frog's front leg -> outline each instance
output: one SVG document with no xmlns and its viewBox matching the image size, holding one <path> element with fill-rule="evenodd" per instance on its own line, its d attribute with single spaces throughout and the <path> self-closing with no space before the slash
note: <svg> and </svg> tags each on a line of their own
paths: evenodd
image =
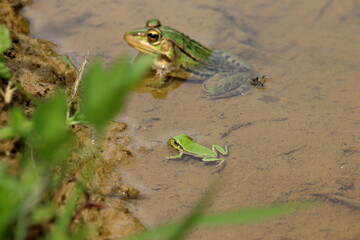
<svg viewBox="0 0 360 240">
<path fill-rule="evenodd" d="M 162 58 L 158 58 L 154 60 L 152 64 L 152 68 L 157 72 L 151 81 L 150 85 L 157 88 L 161 87 L 165 82 L 174 68 L 172 63 Z"/>
<path fill-rule="evenodd" d="M 157 68 L 156 73 L 155 77 L 151 80 L 150 86 L 151 84 L 151 87 L 160 88 L 165 82 L 167 78 L 167 72 L 162 69 L 158 69 Z"/>
<path fill-rule="evenodd" d="M 224 145 L 226 146 L 223 148 L 220 146 L 216 144 L 215 143 L 212 147 L 212 150 L 216 155 L 218 151 L 220 153 L 223 155 L 227 155 L 228 153 L 228 145 Z"/>
<path fill-rule="evenodd" d="M 167 160 L 181 158 L 183 156 L 184 152 L 182 151 L 180 151 L 178 155 L 174 155 L 172 156 L 166 157 Z"/>
</svg>

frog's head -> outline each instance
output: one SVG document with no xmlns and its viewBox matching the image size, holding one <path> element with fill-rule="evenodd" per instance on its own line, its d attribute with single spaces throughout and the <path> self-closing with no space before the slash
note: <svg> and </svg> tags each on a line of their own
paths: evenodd
<svg viewBox="0 0 360 240">
<path fill-rule="evenodd" d="M 166 36 L 166 27 L 162 26 L 160 21 L 157 19 L 151 19 L 147 21 L 147 22 L 145 27 L 136 29 L 130 31 L 125 33 L 124 39 L 129 45 L 133 47 L 139 51 L 147 54 L 151 54 L 160 55 L 166 58 L 171 61 L 173 58 L 173 45 L 171 41 Z"/>
<path fill-rule="evenodd" d="M 169 142 L 175 149 L 180 150 L 184 150 L 184 146 L 185 146 L 189 143 L 191 143 L 193 139 L 190 137 L 184 134 L 181 134 L 171 138 L 169 141 Z"/>
</svg>

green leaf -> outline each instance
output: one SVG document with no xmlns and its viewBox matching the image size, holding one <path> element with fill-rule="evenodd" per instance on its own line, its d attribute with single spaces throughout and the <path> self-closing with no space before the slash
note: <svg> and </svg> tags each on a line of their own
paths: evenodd
<svg viewBox="0 0 360 240">
<path fill-rule="evenodd" d="M 0 53 L 2 53 L 7 50 L 11 47 L 11 42 L 9 30 L 3 25 L 0 25 Z"/>
<path fill-rule="evenodd" d="M 289 214 L 293 213 L 297 211 L 306 209 L 314 205 L 314 201 L 306 201 L 302 202 L 291 202 L 280 204 L 254 208 L 250 209 L 245 209 L 219 213 L 210 214 L 205 216 L 199 221 L 201 226 L 221 226 L 239 224 L 247 223 L 251 222 L 258 221 L 280 216 L 285 214 Z"/>
<path fill-rule="evenodd" d="M 72 62 L 68 56 L 66 55 L 59 55 L 61 56 L 57 57 L 63 61 L 68 64 L 68 66 L 72 69 L 73 69 L 78 75 L 79 71 L 76 67 Z"/>
<path fill-rule="evenodd" d="M 188 216 L 183 220 L 168 238 L 172 240 L 179 240 L 183 239 L 190 230 L 191 229 L 197 225 L 203 216 L 204 211 L 210 206 L 218 192 L 220 186 L 220 182 L 218 182 L 211 185 L 210 189 L 208 189 L 207 193 L 202 197 L 198 203 L 192 210 Z"/>
<path fill-rule="evenodd" d="M 0 129 L 0 139 L 4 139 L 17 136 L 24 137 L 28 135 L 31 131 L 33 126 L 31 121 L 27 120 L 21 109 L 17 108 L 13 108 L 10 113 L 8 126 L 6 126 Z"/>
<path fill-rule="evenodd" d="M 0 238 L 6 234 L 3 234 L 7 231 L 7 227 L 15 221 L 17 214 L 20 210 L 18 207 L 21 201 L 24 196 L 24 192 L 22 187 L 15 178 L 11 176 L 6 173 L 4 165 L 0 163 L 0 213 L 1 211 L 0 218 Z"/>
<path fill-rule="evenodd" d="M 50 99 L 47 99 L 46 101 L 39 104 L 35 112 L 33 117 L 34 125 L 34 130 L 33 134 L 28 138 L 29 142 L 40 155 L 45 159 L 50 162 L 56 162 L 60 160 L 64 160 L 70 150 L 71 136 L 70 132 L 66 123 L 66 102 L 64 94 L 58 93 Z"/>
<path fill-rule="evenodd" d="M 0 25 L 0 54 L 7 50 L 11 47 L 11 43 L 10 34 L 8 30 L 4 25 Z M 8 69 L 4 62 L 4 61 L 0 56 L 0 77 L 6 78 L 10 78 L 9 70 Z"/>
<path fill-rule="evenodd" d="M 24 167 L 22 172 L 18 176 L 14 176 L 7 173 L 4 165 L 0 163 L 0 235 L 0 239 L 10 239 L 7 237 L 3 237 L 9 234 L 24 235 L 28 225 L 27 221 L 25 220 L 29 212 L 33 210 L 33 203 L 39 199 L 41 195 L 39 190 L 41 187 L 34 172 L 31 168 Z"/>
<path fill-rule="evenodd" d="M 82 198 L 84 193 L 84 188 L 81 184 L 77 184 L 73 190 L 73 191 L 69 193 L 69 196 L 64 204 L 64 210 L 55 220 L 50 231 L 44 239 L 54 240 L 71 239 L 77 240 L 81 239 L 85 239 L 86 235 L 88 235 L 88 230 L 85 226 L 80 226 L 73 231 L 70 232 L 69 229 L 72 219 L 76 213 L 76 207 L 78 206 L 79 202 Z"/>
<path fill-rule="evenodd" d="M 151 57 L 145 56 L 132 63 L 129 58 L 125 57 L 113 64 L 109 69 L 105 69 L 99 61 L 94 61 L 89 68 L 83 79 L 84 90 L 80 108 L 82 113 L 77 116 L 83 116 L 83 120 L 95 125 L 97 130 L 101 131 L 111 119 L 115 117 L 118 112 L 123 108 L 126 98 L 138 83 L 140 80 L 146 73 L 152 60 Z"/>
<path fill-rule="evenodd" d="M 201 218 L 196 221 L 198 226 L 222 226 L 240 224 L 248 223 L 267 219 L 287 214 L 293 213 L 299 210 L 303 210 L 310 207 L 314 205 L 314 202 L 310 201 L 306 201 L 302 202 L 292 202 L 276 205 L 272 205 L 263 207 L 259 207 L 250 209 L 243 209 L 220 213 L 209 214 L 201 216 Z M 147 240 L 160 237 L 167 239 L 172 236 L 183 226 L 184 222 L 183 221 L 175 223 L 172 223 L 149 230 L 141 234 L 128 238 L 132 240 Z"/>
<path fill-rule="evenodd" d="M 0 58 L 0 77 L 8 79 L 9 77 L 10 79 L 10 75 L 9 70 L 5 64 L 3 60 L 3 59 Z"/>
<path fill-rule="evenodd" d="M 38 206 L 31 217 L 33 219 L 31 219 L 34 224 L 39 224 L 48 221 L 55 215 L 56 211 L 56 207 L 55 203 L 49 203 L 47 204 Z"/>
</svg>

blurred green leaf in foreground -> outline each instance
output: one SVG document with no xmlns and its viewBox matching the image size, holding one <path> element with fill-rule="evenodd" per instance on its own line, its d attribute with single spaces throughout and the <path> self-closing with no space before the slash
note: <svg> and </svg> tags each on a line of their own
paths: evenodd
<svg viewBox="0 0 360 240">
<path fill-rule="evenodd" d="M 54 194 L 60 188 L 63 181 L 74 173 L 70 172 L 74 164 L 79 164 L 76 159 L 69 162 L 68 157 L 74 149 L 74 139 L 73 134 L 70 130 L 69 125 L 79 123 L 88 123 L 93 125 L 100 133 L 108 123 L 124 106 L 126 98 L 146 73 L 152 60 L 151 57 L 140 58 L 133 62 L 125 56 L 106 70 L 99 61 L 94 62 L 89 68 L 81 82 L 83 86 L 80 104 L 74 116 L 67 120 L 68 101 L 63 91 L 59 91 L 49 98 L 36 102 L 37 105 L 32 116 L 26 116 L 20 108 L 11 109 L 8 120 L 8 124 L 0 129 L 0 140 L 16 137 L 22 138 L 25 143 L 23 156 L 16 171 L 10 174 L 5 163 L 0 161 L 0 239 L 29 239 L 29 233 L 32 239 L 82 239 L 87 235 L 83 225 L 75 229 L 69 228 L 77 208 L 77 204 L 84 194 L 84 188 L 95 171 L 86 169 L 90 166 L 96 166 L 95 162 L 96 158 L 89 158 L 85 168 L 77 178 L 75 188 L 64 201 L 62 205 L 63 211 L 58 211 L 59 206 L 54 202 Z M 0 50 L 5 50 L 11 45 L 6 41 L 7 31 L 0 27 Z M 32 236 L 30 231 L 34 227 L 38 228 L 42 236 Z M 2 63 L 0 59 L 0 68 Z"/>
<path fill-rule="evenodd" d="M 189 217 L 182 221 L 171 223 L 151 229 L 141 234 L 128 238 L 128 240 L 138 240 L 163 239 L 169 239 L 174 240 L 183 239 L 186 233 L 185 232 L 181 232 L 181 237 L 178 237 L 178 230 L 182 228 L 190 222 L 186 229 L 180 231 L 188 231 L 192 228 L 200 226 L 205 227 L 223 226 L 241 224 L 249 223 L 268 219 L 284 215 L 293 213 L 297 211 L 306 209 L 314 205 L 314 201 L 305 201 L 303 202 L 292 202 L 248 209 L 242 209 L 224 212 L 209 214 L 200 214 L 196 211 L 196 207 L 192 212 L 196 214 L 190 214 Z"/>
<path fill-rule="evenodd" d="M 11 47 L 11 42 L 9 30 L 3 25 L 0 25 L 0 54 L 7 50 Z M 4 62 L 4 60 L 0 55 L 0 78 L 10 78 L 10 76 L 9 71 Z"/>
<path fill-rule="evenodd" d="M 143 56 L 132 62 L 126 57 L 122 58 L 108 69 L 105 69 L 99 61 L 93 62 L 82 80 L 83 86 L 83 92 L 80 105 L 80 110 L 75 116 L 74 120 L 84 120 L 94 125 L 98 131 L 102 131 L 111 119 L 123 108 L 126 98 L 148 71 L 152 58 L 148 56 Z"/>
</svg>

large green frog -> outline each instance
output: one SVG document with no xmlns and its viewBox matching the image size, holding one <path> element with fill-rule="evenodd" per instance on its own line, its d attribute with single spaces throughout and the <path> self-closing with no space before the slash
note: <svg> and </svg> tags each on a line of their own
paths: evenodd
<svg viewBox="0 0 360 240">
<path fill-rule="evenodd" d="M 224 52 L 210 50 L 182 33 L 170 27 L 161 25 L 159 19 L 152 19 L 147 21 L 145 28 L 135 29 L 125 33 L 124 38 L 127 43 L 142 53 L 154 55 L 156 56 L 151 67 L 157 72 L 151 82 L 151 86 L 156 87 L 161 87 L 166 80 L 171 77 L 204 81 L 202 87 L 206 94 L 214 98 L 230 97 L 236 95 L 243 94 L 253 85 L 262 87 L 262 83 L 258 81 L 260 78 L 255 78 L 251 65 L 241 58 Z"/>
</svg>

